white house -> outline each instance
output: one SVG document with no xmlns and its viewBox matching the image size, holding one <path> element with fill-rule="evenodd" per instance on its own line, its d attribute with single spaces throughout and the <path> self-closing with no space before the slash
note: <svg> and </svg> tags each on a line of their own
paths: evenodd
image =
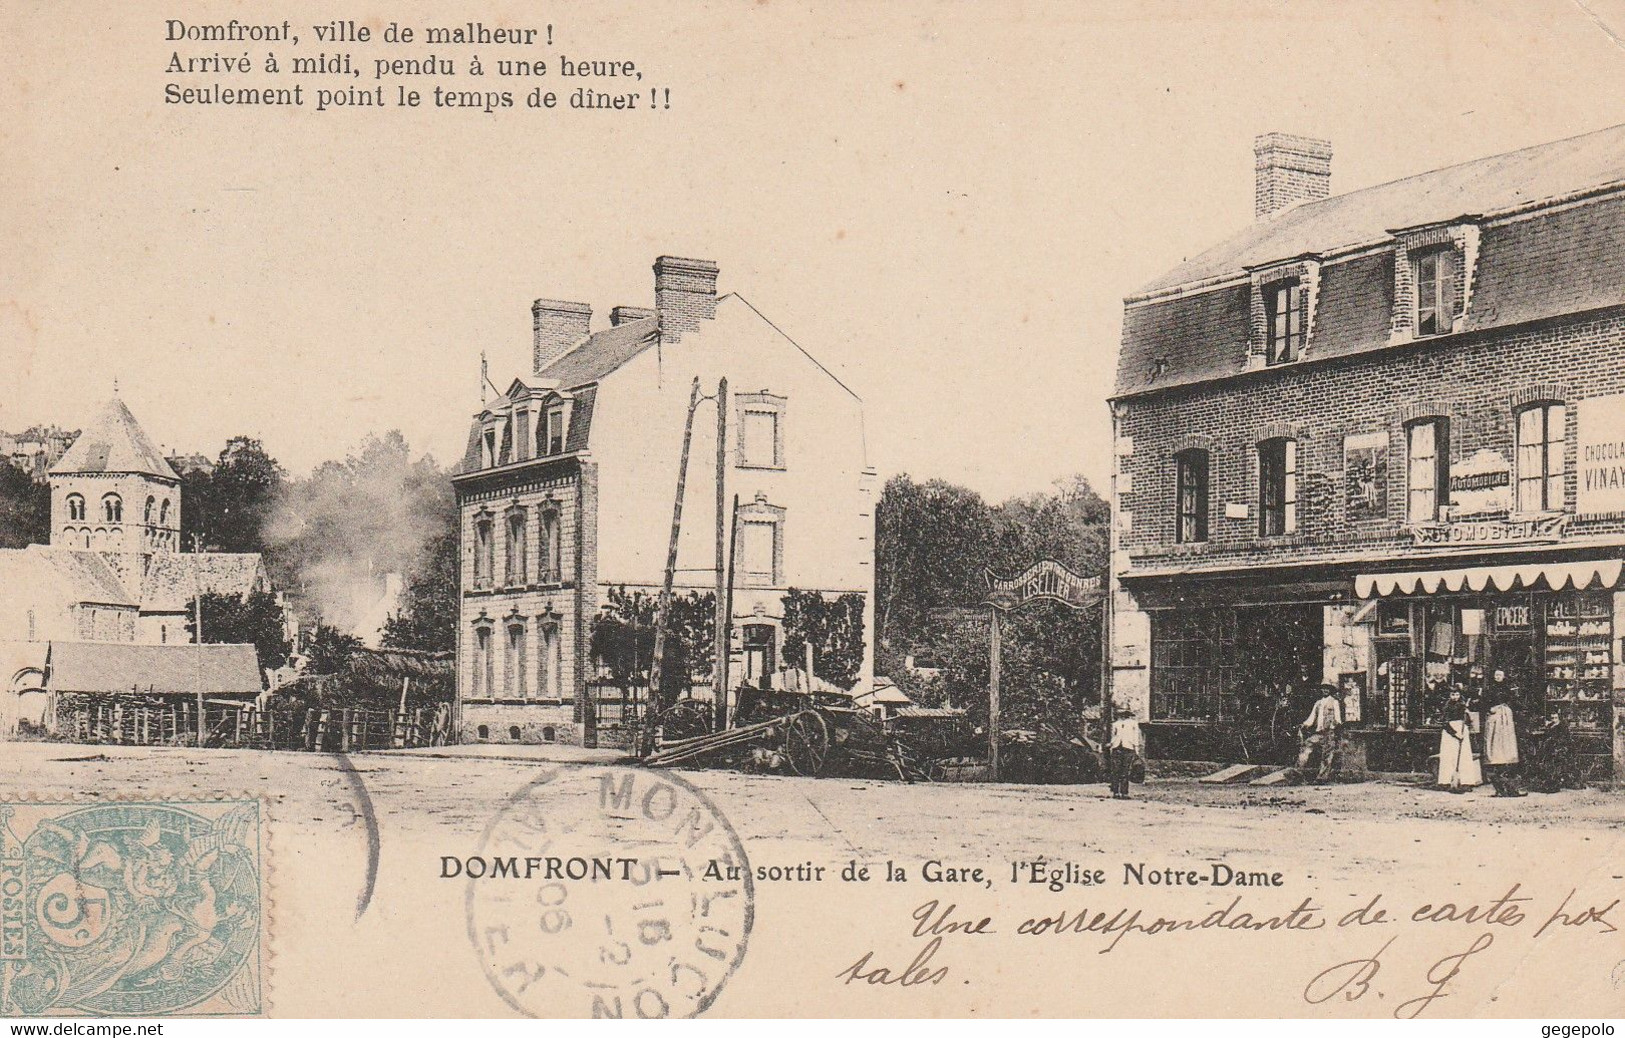
<svg viewBox="0 0 1625 1038">
<path fill-rule="evenodd" d="M 693 379 L 712 397 L 727 378 L 723 524 L 732 530 L 732 503 L 737 495 L 731 663 L 733 681 L 761 679 L 782 665 L 784 598 L 790 589 L 862 596 L 865 652 L 858 687 L 872 681 L 875 473 L 868 460 L 861 400 L 851 389 L 737 293 L 717 295 L 718 267 L 712 262 L 665 256 L 655 261 L 655 308 L 614 307 L 607 327 L 593 332 L 589 305 L 543 299 L 533 304 L 534 369 L 475 415 L 466 456 L 454 481 L 461 513 L 462 595 L 459 640 L 460 733 L 466 740 L 593 741 L 595 716 L 586 699 L 594 669 L 589 650 L 592 622 L 614 588 L 658 594 L 665 571 L 682 440 Z M 678 593 L 716 589 L 717 404 L 704 400 L 695 412 L 675 580 Z"/>
</svg>

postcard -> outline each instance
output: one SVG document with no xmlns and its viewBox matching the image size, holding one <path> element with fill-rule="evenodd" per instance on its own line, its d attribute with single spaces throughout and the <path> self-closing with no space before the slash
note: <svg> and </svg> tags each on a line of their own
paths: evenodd
<svg viewBox="0 0 1625 1038">
<path fill-rule="evenodd" d="M 90 9 L 3 0 L 0 317 L 0 1017 L 53 1019 L 670 1018 L 1605 1018 L 1625 996 L 1625 107 L 1625 4 L 1507 4 L 758 2 L 357 4 L 191 0 Z"/>
</svg>

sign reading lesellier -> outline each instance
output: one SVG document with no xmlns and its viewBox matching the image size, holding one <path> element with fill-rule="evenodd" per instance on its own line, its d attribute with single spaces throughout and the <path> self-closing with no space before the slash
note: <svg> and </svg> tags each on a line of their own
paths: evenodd
<svg viewBox="0 0 1625 1038">
<path fill-rule="evenodd" d="M 1578 405 L 1577 470 L 1577 515 L 1591 515 L 1625 512 L 1625 394 L 1581 400 Z"/>
</svg>

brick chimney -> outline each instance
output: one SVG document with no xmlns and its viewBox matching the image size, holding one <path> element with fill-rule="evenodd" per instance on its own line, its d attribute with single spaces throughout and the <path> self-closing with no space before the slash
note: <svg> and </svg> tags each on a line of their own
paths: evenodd
<svg viewBox="0 0 1625 1038">
<path fill-rule="evenodd" d="M 1326 198 L 1329 194 L 1332 151 L 1330 141 L 1272 131 L 1255 138 L 1255 218 L 1262 219 L 1296 204 Z"/>
<path fill-rule="evenodd" d="M 667 256 L 660 256 L 655 262 L 655 305 L 662 335 L 669 340 L 675 340 L 704 320 L 711 320 L 715 317 L 718 267 L 713 261 Z"/>
<path fill-rule="evenodd" d="M 611 326 L 619 326 L 634 321 L 656 316 L 656 311 L 651 308 L 621 305 L 613 307 L 610 313 Z"/>
<path fill-rule="evenodd" d="M 534 334 L 533 373 L 540 374 L 546 366 L 589 334 L 591 307 L 584 303 L 539 298 L 533 304 L 533 326 Z"/>
</svg>

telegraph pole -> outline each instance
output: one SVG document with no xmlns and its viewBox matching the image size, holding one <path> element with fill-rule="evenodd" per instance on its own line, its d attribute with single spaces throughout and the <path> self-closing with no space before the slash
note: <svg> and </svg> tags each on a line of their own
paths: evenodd
<svg viewBox="0 0 1625 1038">
<path fill-rule="evenodd" d="M 989 693 L 989 781 L 998 781 L 1000 766 L 1000 730 L 1001 628 L 998 607 L 990 607 L 990 670 Z"/>
<path fill-rule="evenodd" d="M 193 566 L 194 592 L 193 598 L 195 651 L 194 649 L 194 684 L 196 708 L 196 744 L 199 749 L 203 748 L 205 737 L 204 706 L 201 672 L 203 633 L 201 618 L 201 583 L 198 578 L 197 566 Z M 192 538 L 193 555 L 199 554 L 201 550 L 201 534 L 193 533 Z"/>
<path fill-rule="evenodd" d="M 726 600 L 727 582 L 726 563 L 727 521 L 725 516 L 727 461 L 726 453 L 728 382 L 724 376 L 719 381 L 716 397 L 717 418 L 716 427 L 715 546 L 715 599 L 713 683 L 716 724 L 718 731 L 727 727 L 728 719 L 730 624 L 729 608 Z"/>
<path fill-rule="evenodd" d="M 684 429 L 667 559 L 662 588 L 657 605 L 655 640 L 650 680 L 652 700 L 663 705 L 662 694 L 666 631 L 670 612 L 679 546 L 679 538 L 694 417 L 701 398 L 699 379 L 696 375 L 692 383 Z"/>
</svg>

